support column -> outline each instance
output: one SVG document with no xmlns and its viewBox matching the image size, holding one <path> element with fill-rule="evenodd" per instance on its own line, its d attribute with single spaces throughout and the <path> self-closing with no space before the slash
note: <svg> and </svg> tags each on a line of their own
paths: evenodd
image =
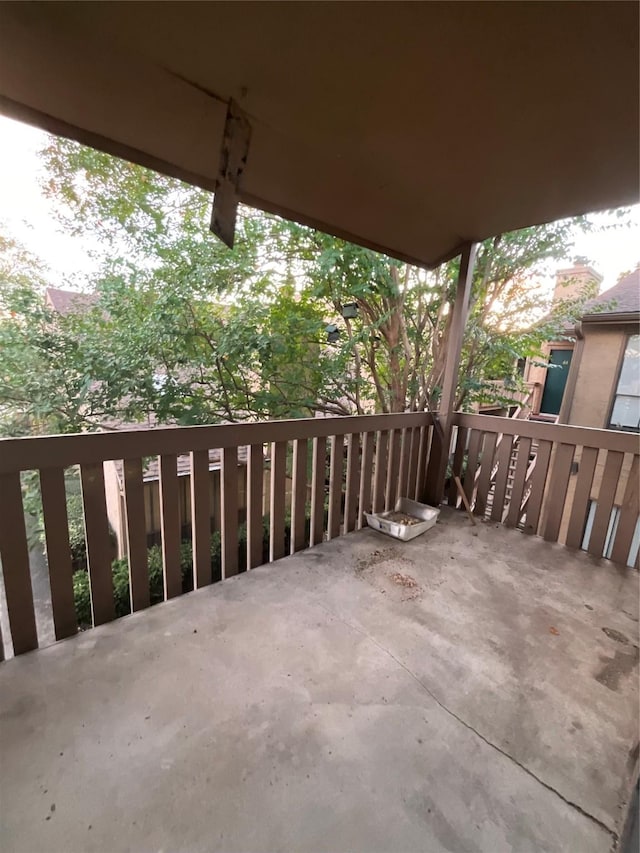
<svg viewBox="0 0 640 853">
<path fill-rule="evenodd" d="M 442 393 L 433 436 L 426 483 L 426 500 L 431 505 L 438 506 L 443 496 L 450 442 L 463 339 L 467 318 L 477 247 L 476 243 L 468 243 L 462 253 L 455 300 L 449 334 Z"/>
</svg>

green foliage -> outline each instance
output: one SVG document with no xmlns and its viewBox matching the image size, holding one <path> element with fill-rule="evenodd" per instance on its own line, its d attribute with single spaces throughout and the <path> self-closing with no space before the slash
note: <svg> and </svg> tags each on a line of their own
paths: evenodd
<svg viewBox="0 0 640 853">
<path fill-rule="evenodd" d="M 0 427 L 7 434 L 95 429 L 114 420 L 198 424 L 279 417 L 432 409 L 439 404 L 459 260 L 455 260 L 430 273 L 293 223 L 244 208 L 240 211 L 236 244 L 232 252 L 209 234 L 210 194 L 67 140 L 53 140 L 42 154 L 46 172 L 45 192 L 55 199 L 60 224 L 71 234 L 90 237 L 102 264 L 100 274 L 86 286 L 97 294 L 97 303 L 63 317 L 47 310 L 42 301 L 44 271 L 16 245 L 8 247 L 0 285 L 0 345 L 4 353 L 0 373 Z M 559 331 L 578 308 L 574 304 L 541 324 L 543 300 L 534 282 L 549 262 L 566 257 L 576 224 L 586 227 L 586 220 L 571 220 L 523 230 L 484 242 L 479 248 L 462 361 L 458 405 L 467 406 L 492 391 L 487 378 L 512 379 L 517 395 L 516 359 L 538 353 L 546 334 Z M 327 343 L 326 322 L 337 322 L 342 334 L 336 343 Z M 342 307 L 349 302 L 358 305 L 355 319 L 342 319 Z"/>
<path fill-rule="evenodd" d="M 112 561 L 112 571 L 115 611 L 117 617 L 128 615 L 131 611 L 128 560 L 125 558 Z M 84 568 L 73 573 L 73 589 L 76 615 L 80 629 L 91 627 L 92 623 L 89 573 Z M 159 545 L 154 545 L 147 550 L 147 562 L 151 605 L 164 601 L 164 586 L 162 552 Z M 180 564 L 183 593 L 193 589 L 193 560 L 192 543 L 185 539 L 180 546 Z M 218 530 L 211 533 L 210 548 L 212 575 L 214 581 L 221 578 L 221 535 Z M 239 556 L 239 567 L 242 572 L 246 566 L 246 548 L 247 542 L 246 525 L 242 524 L 238 530 Z M 268 561 L 269 530 L 268 522 L 264 522 L 263 531 L 263 560 Z M 290 525 L 288 522 L 285 529 L 285 537 L 290 537 Z"/>
<path fill-rule="evenodd" d="M 77 622 L 80 628 L 91 627 L 92 623 L 90 587 L 88 572 L 80 570 L 73 573 L 73 591 Z"/>
</svg>

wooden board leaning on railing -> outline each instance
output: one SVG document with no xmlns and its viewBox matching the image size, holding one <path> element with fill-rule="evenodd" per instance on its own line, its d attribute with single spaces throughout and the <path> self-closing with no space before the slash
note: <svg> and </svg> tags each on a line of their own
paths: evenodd
<svg viewBox="0 0 640 853">
<path fill-rule="evenodd" d="M 212 583 L 209 472 L 209 450 L 220 450 L 221 556 L 223 579 L 239 572 L 238 493 L 241 478 L 246 478 L 247 568 L 251 568 L 361 527 L 365 510 L 391 508 L 399 494 L 420 499 L 424 491 L 433 420 L 427 412 L 355 417 L 305 419 L 242 424 L 127 431 L 0 440 L 0 551 L 14 654 L 21 654 L 38 646 L 20 476 L 23 471 L 39 471 L 56 639 L 70 636 L 78 630 L 74 601 L 65 487 L 65 469 L 78 465 L 80 472 L 93 626 L 115 618 L 110 535 L 106 504 L 103 462 L 115 460 L 122 463 L 122 502 L 128 561 L 130 604 L 132 612 L 150 606 L 143 495 L 143 458 L 159 457 L 162 557 L 165 600 L 182 593 L 180 550 L 183 523 L 178 496 L 177 458 L 189 453 L 191 528 L 194 588 Z M 248 447 L 246 470 L 238 468 L 239 447 Z M 269 553 L 264 552 L 264 529 L 268 517 Z M 267 490 L 264 475 L 267 462 L 270 468 Z M 288 549 L 285 534 L 288 525 L 290 532 Z"/>
<path fill-rule="evenodd" d="M 584 546 L 595 557 L 607 557 L 622 565 L 627 565 L 639 515 L 638 491 L 640 440 L 637 434 L 479 415 L 459 414 L 454 419 L 457 434 L 451 474 L 462 479 L 465 494 L 475 514 L 514 527 L 519 527 L 529 534 L 539 534 L 548 542 L 559 542 L 575 550 Z M 458 505 L 455 486 L 449 490 L 449 503 Z M 637 563 L 637 555 L 631 555 L 633 562 Z"/>
</svg>

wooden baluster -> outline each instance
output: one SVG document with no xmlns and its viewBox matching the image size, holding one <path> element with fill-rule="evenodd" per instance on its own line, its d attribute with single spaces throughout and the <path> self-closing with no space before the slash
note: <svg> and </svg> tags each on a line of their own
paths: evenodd
<svg viewBox="0 0 640 853">
<path fill-rule="evenodd" d="M 210 471 L 209 466 L 209 451 L 205 450 L 191 451 L 190 458 L 191 475 L 190 480 L 191 514 L 194 590 L 212 584 L 211 543 Z"/>
<path fill-rule="evenodd" d="M 373 512 L 378 513 L 384 511 L 385 495 L 385 488 L 387 472 L 388 456 L 388 431 L 378 431 L 376 441 L 374 482 L 373 501 Z"/>
<path fill-rule="evenodd" d="M 537 451 L 535 467 L 531 476 L 531 491 L 527 500 L 526 518 L 523 530 L 528 534 L 537 534 L 538 527 L 544 495 L 552 447 L 552 441 L 540 440 Z"/>
<path fill-rule="evenodd" d="M 347 467 L 345 499 L 344 533 L 355 530 L 356 526 L 357 508 L 357 503 L 359 491 L 359 481 L 360 449 L 359 434 L 349 434 L 347 438 Z"/>
<path fill-rule="evenodd" d="M 344 438 L 341 434 L 337 436 L 332 436 L 331 445 L 330 477 L 329 496 L 328 539 L 335 538 L 340 535 L 343 470 L 344 452 Z"/>
<path fill-rule="evenodd" d="M 612 561 L 626 567 L 633 538 L 638 520 L 639 508 L 639 495 L 640 481 L 639 458 L 636 454 L 633 459 L 626 486 L 614 543 L 611 555 Z"/>
<path fill-rule="evenodd" d="M 238 538 L 238 464 L 237 447 L 228 447 L 223 449 L 222 458 L 221 501 L 222 561 L 222 578 L 225 579 L 238 574 L 239 543 Z"/>
<path fill-rule="evenodd" d="M 532 442 L 531 438 L 520 438 L 518 445 L 516 466 L 507 516 L 506 521 L 506 527 L 515 527 L 519 524 L 523 499 L 527 471 L 529 467 L 530 457 Z"/>
<path fill-rule="evenodd" d="M 579 469 L 572 503 L 566 542 L 568 548 L 579 549 L 582 543 L 594 476 L 599 452 L 597 448 L 589 447 L 584 447 L 579 462 Z"/>
<path fill-rule="evenodd" d="M 40 483 L 46 542 L 46 555 L 49 574 L 53 618 L 55 635 L 58 640 L 76 634 L 78 629 L 74 599 L 72 574 L 73 570 L 69 536 L 64 469 L 60 468 L 49 468 L 40 470 Z"/>
<path fill-rule="evenodd" d="M 385 508 L 387 511 L 395 509 L 396 500 L 398 496 L 398 491 L 400 467 L 400 451 L 401 435 L 399 429 L 394 429 L 390 431 L 389 446 L 389 455 L 385 496 Z"/>
<path fill-rule="evenodd" d="M 162 546 L 164 577 L 164 592 L 165 600 L 178 596 L 182 594 L 182 582 L 180 560 L 180 513 L 176 454 L 163 454 L 159 459 L 159 481 Z"/>
<path fill-rule="evenodd" d="M 19 471 L 0 475 L 0 558 L 2 566 L 9 621 L 14 653 L 18 655 L 38 647 L 38 642 L 30 572 L 29 556 L 24 517 L 20 476 Z"/>
<path fill-rule="evenodd" d="M 313 442 L 312 485 L 311 516 L 310 542 L 311 546 L 321 543 L 324 537 L 325 487 L 326 473 L 326 437 L 315 437 Z"/>
<path fill-rule="evenodd" d="M 417 473 L 415 500 L 423 502 L 425 498 L 426 480 L 429 457 L 429 453 L 433 426 L 422 426 L 420 430 L 419 450 L 418 454 Z"/>
<path fill-rule="evenodd" d="M 497 466 L 498 466 L 495 479 L 495 485 L 491 517 L 493 521 L 502 522 L 505 512 L 505 501 L 511 460 L 513 448 L 513 436 L 504 434 L 498 451 L 496 456 Z"/>
<path fill-rule="evenodd" d="M 308 443 L 306 439 L 296 439 L 293 446 L 293 475 L 290 553 L 294 553 L 307 547 L 306 538 L 306 511 L 307 477 Z"/>
<path fill-rule="evenodd" d="M 448 504 L 456 508 L 461 500 L 455 481 L 455 476 L 461 479 L 462 475 L 464 456 L 466 449 L 468 430 L 463 427 L 454 427 L 457 431 L 453 462 L 448 494 L 447 496 Z"/>
<path fill-rule="evenodd" d="M 372 485 L 374 438 L 374 433 L 370 432 L 364 432 L 362 438 L 362 458 L 358 504 L 357 527 L 359 530 L 365 525 L 364 516 L 364 512 L 371 512 L 372 506 Z"/>
<path fill-rule="evenodd" d="M 248 466 L 248 486 L 247 507 L 248 511 L 247 528 L 247 568 L 255 568 L 263 563 L 264 535 L 263 510 L 264 451 L 262 445 L 251 445 L 249 449 Z"/>
<path fill-rule="evenodd" d="M 467 467 L 465 473 L 463 484 L 465 494 L 470 505 L 473 506 L 475 486 L 475 477 L 478 464 L 481 442 L 484 434 L 478 430 L 471 430 L 467 460 Z"/>
<path fill-rule="evenodd" d="M 477 491 L 476 502 L 474 509 L 474 513 L 481 516 L 485 514 L 487 499 L 491 483 L 491 478 L 494 465 L 494 458 L 498 435 L 495 433 L 485 433 L 481 459 L 480 472 Z"/>
<path fill-rule="evenodd" d="M 420 435 L 420 427 L 415 427 L 408 430 L 410 434 L 408 459 L 409 457 L 409 465 L 407 487 L 407 492 L 406 496 L 413 500 L 415 498 L 418 469 L 418 459 Z"/>
<path fill-rule="evenodd" d="M 609 450 L 606 457 L 606 461 L 597 500 L 597 506 L 588 545 L 588 552 L 597 557 L 603 556 L 615 497 L 624 457 L 624 453 Z"/>
<path fill-rule="evenodd" d="M 93 620 L 94 627 L 115 619 L 115 609 L 112 570 L 112 548 L 108 525 L 104 481 L 103 462 L 81 465 L 81 480 L 84 511 L 85 534 Z"/>
<path fill-rule="evenodd" d="M 402 429 L 400 435 L 400 441 L 399 462 L 400 460 L 397 493 L 397 498 L 404 497 L 408 497 L 409 467 L 410 469 L 410 431 L 407 429 Z"/>
<path fill-rule="evenodd" d="M 561 443 L 557 449 L 553 463 L 550 481 L 549 496 L 543 535 L 545 541 L 557 542 L 560 529 L 575 450 L 575 445 Z"/>
<path fill-rule="evenodd" d="M 142 459 L 123 459 L 123 476 L 124 496 L 127 536 L 127 552 L 129 576 L 131 610 L 136 611 L 150 606 L 150 591 L 148 565 Z"/>
<path fill-rule="evenodd" d="M 287 441 L 272 443 L 270 506 L 270 562 L 285 557 L 285 496 Z"/>
</svg>

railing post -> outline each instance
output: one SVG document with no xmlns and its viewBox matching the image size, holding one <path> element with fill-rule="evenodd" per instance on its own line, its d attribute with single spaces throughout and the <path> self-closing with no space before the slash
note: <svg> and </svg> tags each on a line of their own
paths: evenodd
<svg viewBox="0 0 640 853">
<path fill-rule="evenodd" d="M 477 247 L 476 243 L 469 243 L 462 252 L 456 294 L 449 333 L 442 393 L 438 415 L 434 415 L 434 429 L 429 467 L 426 485 L 426 499 L 429 504 L 436 506 L 442 501 L 453 421 L 462 345 L 467 318 Z"/>
</svg>

